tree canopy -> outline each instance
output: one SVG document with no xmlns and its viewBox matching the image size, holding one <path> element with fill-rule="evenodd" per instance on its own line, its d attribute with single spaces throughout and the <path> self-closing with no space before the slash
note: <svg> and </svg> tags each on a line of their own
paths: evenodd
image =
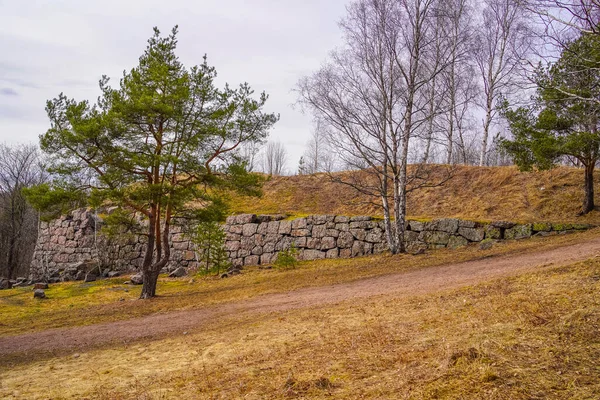
<svg viewBox="0 0 600 400">
<path fill-rule="evenodd" d="M 277 115 L 263 111 L 268 96 L 263 92 L 256 99 L 253 90 L 245 82 L 235 89 L 227 85 L 222 89 L 216 87 L 217 70 L 207 63 L 206 55 L 202 64 L 186 69 L 175 54 L 177 43 L 177 26 L 168 36 L 162 37 L 156 27 L 137 66 L 123 74 L 118 87 L 113 88 L 105 75 L 100 81 L 101 94 L 96 104 L 70 99 L 62 93 L 56 98 L 47 102 L 46 110 L 52 127 L 40 137 L 41 149 L 51 157 L 51 171 L 55 177 L 53 185 L 32 191 L 30 199 L 41 207 L 48 206 L 48 199 L 69 192 L 85 192 L 91 205 L 110 204 L 120 206 L 112 215 L 113 220 L 131 220 L 143 216 L 145 234 L 148 238 L 143 267 L 144 283 L 141 298 L 154 297 L 158 273 L 170 260 L 169 232 L 173 219 L 190 212 L 189 202 L 194 201 L 201 205 L 196 211 L 197 218 L 216 219 L 224 215 L 225 205 L 220 190 L 225 188 L 256 194 L 259 189 L 257 177 L 248 173 L 238 150 L 242 144 L 264 141 L 270 129 L 278 119 Z"/>
<path fill-rule="evenodd" d="M 506 105 L 505 112 L 514 140 L 503 140 L 503 146 L 514 158 L 515 163 L 523 170 L 529 170 L 533 168 L 546 169 L 553 167 L 562 157 L 570 157 L 578 161 L 585 169 L 585 195 L 582 212 L 587 213 L 594 209 L 593 171 L 600 156 L 600 135 L 598 131 L 600 116 L 600 36 L 588 33 L 584 33 L 566 47 L 558 61 L 546 68 L 538 68 L 536 82 L 538 87 L 534 105 L 510 110 Z"/>
</svg>

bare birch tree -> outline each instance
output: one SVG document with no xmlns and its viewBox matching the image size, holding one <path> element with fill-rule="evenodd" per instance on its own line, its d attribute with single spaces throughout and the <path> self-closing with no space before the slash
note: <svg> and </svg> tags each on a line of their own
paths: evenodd
<svg viewBox="0 0 600 400">
<path fill-rule="evenodd" d="M 518 75 L 524 66 L 525 59 L 532 49 L 532 43 L 531 28 L 528 24 L 527 13 L 526 9 L 513 0 L 485 0 L 481 23 L 478 30 L 476 39 L 478 44 L 475 57 L 482 85 L 483 94 L 480 106 L 484 110 L 482 141 L 479 164 L 482 167 L 486 162 L 486 157 L 490 135 L 490 129 L 498 111 L 499 100 L 504 96 L 510 95 L 518 86 L 517 81 Z"/>
<path fill-rule="evenodd" d="M 600 69 L 600 63 L 597 58 L 591 58 L 587 55 L 575 54 L 569 50 L 569 45 L 583 34 L 600 35 L 600 0 L 517 0 L 521 6 L 537 17 L 537 21 L 543 27 L 537 32 L 544 46 L 538 49 L 538 56 L 550 62 L 556 61 L 565 50 L 571 52 L 575 57 L 574 62 L 578 64 L 580 68 L 593 69 Z M 599 104 L 600 99 L 575 92 L 563 87 L 555 87 L 554 89 L 573 100 L 578 101 L 587 101 Z"/>
<path fill-rule="evenodd" d="M 11 146 L 4 144 L 0 144 L 0 257 L 2 263 L 0 273 L 9 278 L 14 278 L 16 273 L 26 273 L 29 265 L 37 237 L 38 221 L 38 214 L 27 202 L 22 192 L 23 188 L 43 183 L 47 177 L 42 166 L 38 148 L 34 145 L 17 145 Z"/>
<path fill-rule="evenodd" d="M 301 80 L 298 86 L 301 103 L 328 125 L 328 140 L 335 146 L 346 165 L 360 169 L 372 179 L 368 182 L 345 182 L 362 191 L 380 196 L 389 248 L 394 253 L 405 251 L 404 237 L 406 214 L 406 197 L 408 183 L 413 180 L 407 169 L 410 141 L 428 120 L 427 84 L 442 71 L 445 65 L 442 57 L 434 57 L 435 50 L 434 29 L 438 12 L 436 0 L 357 0 L 347 7 L 348 16 L 340 23 L 346 40 L 344 49 L 333 53 L 324 67 L 312 75 Z"/>
<path fill-rule="evenodd" d="M 263 172 L 269 175 L 283 175 L 285 171 L 285 167 L 287 162 L 287 152 L 284 146 L 281 142 L 277 141 L 269 141 L 265 147 L 262 157 L 262 164 Z"/>
</svg>

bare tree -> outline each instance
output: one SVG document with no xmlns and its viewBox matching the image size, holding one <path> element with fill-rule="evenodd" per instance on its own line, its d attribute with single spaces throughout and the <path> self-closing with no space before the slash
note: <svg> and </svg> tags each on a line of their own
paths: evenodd
<svg viewBox="0 0 600 400">
<path fill-rule="evenodd" d="M 330 147 L 327 139 L 326 124 L 319 120 L 316 120 L 312 132 L 311 137 L 307 143 L 305 152 L 302 158 L 303 164 L 303 169 L 304 173 L 311 174 L 319 172 L 331 172 L 335 169 L 336 157 L 335 153 Z"/>
<path fill-rule="evenodd" d="M 600 64 L 597 57 L 590 59 L 589 55 L 579 54 L 570 50 L 570 43 L 583 35 L 600 35 L 600 0 L 517 0 L 521 6 L 537 17 L 537 21 L 543 27 L 536 32 L 544 45 L 538 49 L 539 57 L 550 62 L 556 61 L 564 51 L 568 51 L 580 68 L 590 69 L 600 69 Z M 555 87 L 554 89 L 573 100 L 600 103 L 600 99 L 594 96 L 587 96 L 581 92 L 577 93 L 562 87 Z M 543 84 L 538 80 L 535 84 Z"/>
<path fill-rule="evenodd" d="M 269 175 L 283 175 L 285 171 L 285 167 L 287 162 L 287 152 L 284 146 L 281 142 L 277 141 L 269 141 L 264 149 L 262 157 L 262 165 L 263 171 Z"/>
<path fill-rule="evenodd" d="M 258 161 L 260 150 L 262 143 L 256 142 L 257 143 L 253 142 L 249 143 L 245 143 L 240 146 L 239 157 L 246 163 L 246 167 L 249 172 L 252 172 L 256 170 L 258 166 Z"/>
<path fill-rule="evenodd" d="M 46 179 L 46 175 L 42 166 L 38 148 L 34 145 L 18 145 L 10 146 L 6 144 L 0 144 L 0 257 L 2 263 L 0 273 L 10 278 L 14 278 L 17 273 L 26 273 L 29 265 L 37 237 L 38 223 L 38 214 L 27 202 L 22 192 L 23 188 L 43 183 Z"/>
<path fill-rule="evenodd" d="M 409 175 L 407 169 L 410 141 L 429 119 L 427 103 L 427 84 L 442 71 L 445 65 L 444 57 L 435 57 L 436 50 L 434 36 L 438 12 L 436 0 L 357 0 L 347 7 L 347 16 L 340 25 L 345 36 L 345 48 L 333 53 L 324 67 L 314 74 L 301 80 L 298 86 L 301 103 L 327 124 L 329 141 L 339 151 L 340 157 L 346 165 L 363 171 L 363 175 L 372 177 L 358 182 L 344 182 L 363 192 L 378 195 L 382 206 L 389 248 L 394 253 L 405 251 L 404 235 L 405 227 L 407 186 L 417 178 Z"/>
<path fill-rule="evenodd" d="M 472 43 L 471 39 L 473 31 L 471 24 L 473 14 L 470 0 L 443 0 L 442 14 L 440 21 L 441 28 L 439 34 L 442 35 L 441 45 L 446 46 L 449 53 L 448 66 L 442 73 L 438 83 L 442 88 L 443 97 L 441 106 L 444 124 L 442 130 L 446 137 L 446 164 L 452 164 L 455 160 L 462 158 L 461 162 L 466 163 L 464 129 L 473 98 L 473 71 L 471 55 L 472 55 Z M 455 157 L 456 143 L 461 153 L 459 157 Z"/>
<path fill-rule="evenodd" d="M 526 9 L 513 0 L 485 0 L 482 18 L 477 34 L 477 41 L 476 60 L 483 91 L 482 101 L 480 105 L 484 112 L 482 141 L 479 164 L 481 166 L 485 164 L 490 134 L 490 128 L 496 116 L 500 99 L 513 93 L 515 89 L 519 87 L 517 79 L 524 65 L 524 61 L 532 49 L 532 36 Z"/>
</svg>

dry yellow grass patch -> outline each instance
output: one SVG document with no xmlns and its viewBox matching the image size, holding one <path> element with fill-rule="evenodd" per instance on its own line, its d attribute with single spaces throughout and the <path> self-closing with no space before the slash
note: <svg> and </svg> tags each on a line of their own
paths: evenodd
<svg viewBox="0 0 600 400">
<path fill-rule="evenodd" d="M 574 168 L 559 167 L 549 171 L 522 173 L 515 167 L 481 167 L 457 166 L 452 179 L 440 187 L 422 189 L 409 194 L 407 210 L 410 216 L 422 218 L 434 218 L 457 217 L 484 220 L 500 219 L 522 221 L 584 222 L 600 224 L 600 212 L 595 211 L 583 217 L 577 217 L 583 198 L 583 170 Z M 233 197 L 231 204 L 235 213 L 285 213 L 293 215 L 324 214 L 363 215 L 381 216 L 380 208 L 368 203 L 379 199 L 369 199 L 344 185 L 333 183 L 326 174 L 280 177 L 271 177 L 264 185 L 264 194 L 262 198 Z M 434 176 L 442 177 L 448 166 L 433 166 Z M 342 172 L 337 174 L 348 175 L 356 172 Z"/>
<path fill-rule="evenodd" d="M 431 399 L 595 399 L 600 391 L 600 260 L 594 259 L 566 267 L 550 268 L 516 277 L 495 280 L 472 287 L 413 297 L 386 296 L 299 311 L 231 319 L 179 337 L 62 357 L 18 366 L 0 374 L 0 398 L 171 399 L 358 398 Z"/>
<path fill-rule="evenodd" d="M 34 299 L 30 287 L 0 291 L 0 335 L 11 335 L 53 328 L 74 326 L 121 320 L 162 312 L 199 308 L 214 304 L 247 299 L 269 293 L 280 293 L 305 287 L 324 286 L 337 283 L 350 282 L 358 279 L 471 260 L 489 256 L 541 250 L 583 241 L 599 235 L 600 229 L 546 238 L 533 238 L 529 240 L 501 242 L 489 250 L 482 251 L 475 245 L 455 250 L 448 249 L 433 251 L 421 256 L 403 255 L 381 255 L 352 259 L 341 259 L 304 262 L 296 269 L 287 271 L 271 270 L 261 270 L 256 267 L 247 268 L 242 275 L 227 279 L 191 277 L 178 279 L 160 278 L 157 290 L 159 297 L 145 301 L 136 301 L 140 293 L 140 287 L 123 284 L 125 277 L 89 283 L 73 282 L 52 285 L 46 292 L 48 298 L 43 300 Z"/>
</svg>

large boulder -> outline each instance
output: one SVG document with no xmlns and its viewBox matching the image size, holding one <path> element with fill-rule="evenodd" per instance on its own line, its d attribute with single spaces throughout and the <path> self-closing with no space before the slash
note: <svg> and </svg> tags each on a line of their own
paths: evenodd
<svg viewBox="0 0 600 400">
<path fill-rule="evenodd" d="M 177 268 L 169 274 L 170 279 L 171 278 L 182 277 L 186 275 L 187 275 L 187 270 L 183 267 L 179 267 Z"/>
<path fill-rule="evenodd" d="M 45 292 L 43 289 L 35 289 L 34 292 L 34 298 L 37 298 L 42 299 L 46 297 Z"/>
<path fill-rule="evenodd" d="M 142 272 L 140 272 L 136 274 L 132 276 L 131 275 L 130 281 L 132 284 L 139 285 L 143 284 L 143 276 Z"/>
<path fill-rule="evenodd" d="M 9 279 L 1 278 L 0 279 L 0 290 L 8 289 L 12 288 L 12 283 Z"/>
</svg>

